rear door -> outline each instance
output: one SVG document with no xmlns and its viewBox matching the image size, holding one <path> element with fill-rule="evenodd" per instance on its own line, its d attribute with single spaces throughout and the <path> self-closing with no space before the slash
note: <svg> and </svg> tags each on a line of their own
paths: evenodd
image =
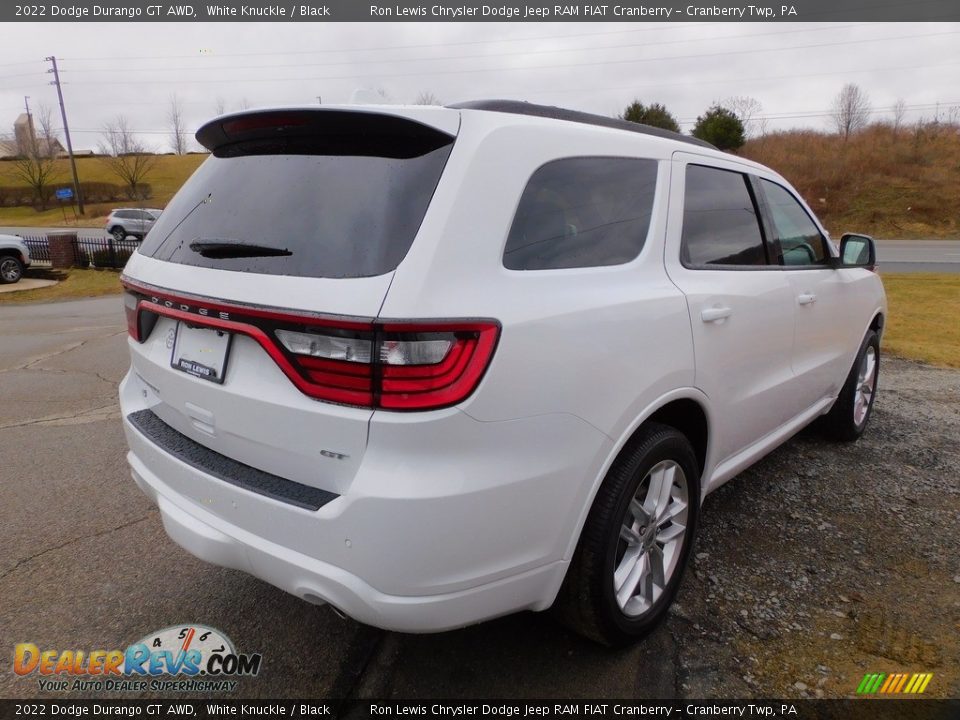
<svg viewBox="0 0 960 720">
<path fill-rule="evenodd" d="M 696 359 L 695 383 L 710 399 L 718 421 L 714 436 L 714 457 L 718 464 L 755 442 L 790 418 L 795 404 L 791 398 L 794 296 L 790 281 L 771 258 L 754 191 L 744 167 L 735 163 L 678 152 L 675 156 L 665 263 L 670 277 L 687 298 Z"/>
<path fill-rule="evenodd" d="M 129 302 L 136 306 L 139 341 L 131 341 L 132 373 L 151 412 L 175 430 L 206 447 L 252 467 L 308 485 L 341 493 L 363 458 L 370 415 L 371 339 L 365 328 L 378 315 L 395 270 L 416 237 L 454 142 L 452 133 L 400 117 L 330 110 L 251 114 L 219 121 L 199 131 L 213 153 L 175 196 L 125 269 Z"/>
</svg>

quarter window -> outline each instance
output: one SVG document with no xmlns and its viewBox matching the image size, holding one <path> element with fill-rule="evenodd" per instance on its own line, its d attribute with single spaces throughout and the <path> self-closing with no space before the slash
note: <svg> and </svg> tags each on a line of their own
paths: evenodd
<svg viewBox="0 0 960 720">
<path fill-rule="evenodd" d="M 782 264 L 788 266 L 823 264 L 829 255 L 824 237 L 804 209 L 792 194 L 781 186 L 762 178 L 760 181 L 769 210 L 770 219 L 776 232 Z"/>
<path fill-rule="evenodd" d="M 503 265 L 510 270 L 538 270 L 619 265 L 634 259 L 643 247 L 648 232 L 657 178 L 657 161 L 650 159 L 585 157 L 559 160 L 542 165 L 531 177 L 522 195 L 507 240 L 503 257 Z"/>
<path fill-rule="evenodd" d="M 741 173 L 703 166 L 689 165 L 686 170 L 685 196 L 681 246 L 682 261 L 687 265 L 754 266 L 767 264 L 767 258 L 755 204 L 748 185 L 747 177 Z"/>
</svg>

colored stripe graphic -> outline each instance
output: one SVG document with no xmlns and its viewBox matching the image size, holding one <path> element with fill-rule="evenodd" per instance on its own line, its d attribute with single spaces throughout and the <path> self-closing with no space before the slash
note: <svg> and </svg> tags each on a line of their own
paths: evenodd
<svg viewBox="0 0 960 720">
<path fill-rule="evenodd" d="M 923 694 L 933 677 L 933 673 L 894 673 L 890 674 L 882 673 L 866 673 L 856 690 L 856 694 Z"/>
</svg>

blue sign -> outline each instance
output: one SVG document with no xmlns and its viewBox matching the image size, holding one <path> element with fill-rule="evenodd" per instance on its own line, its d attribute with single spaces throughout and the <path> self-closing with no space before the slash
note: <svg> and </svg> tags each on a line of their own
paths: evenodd
<svg viewBox="0 0 960 720">
<path fill-rule="evenodd" d="M 58 200 L 69 200 L 73 198 L 73 188 L 61 188 L 56 190 L 56 196 Z"/>
</svg>

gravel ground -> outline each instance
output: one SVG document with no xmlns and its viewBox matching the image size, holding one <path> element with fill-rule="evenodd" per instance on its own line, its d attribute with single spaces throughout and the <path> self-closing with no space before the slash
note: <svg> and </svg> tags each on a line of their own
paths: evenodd
<svg viewBox="0 0 960 720">
<path fill-rule="evenodd" d="M 934 672 L 927 696 L 960 697 L 960 412 L 960 373 L 887 357 L 881 370 L 881 389 L 867 433 L 853 445 L 830 444 L 811 428 L 715 493 L 706 501 L 695 563 L 672 614 L 695 631 L 680 641 L 698 645 L 701 653 L 678 653 L 697 660 L 682 671 L 682 688 L 688 696 L 848 697 L 866 672 Z"/>
</svg>

